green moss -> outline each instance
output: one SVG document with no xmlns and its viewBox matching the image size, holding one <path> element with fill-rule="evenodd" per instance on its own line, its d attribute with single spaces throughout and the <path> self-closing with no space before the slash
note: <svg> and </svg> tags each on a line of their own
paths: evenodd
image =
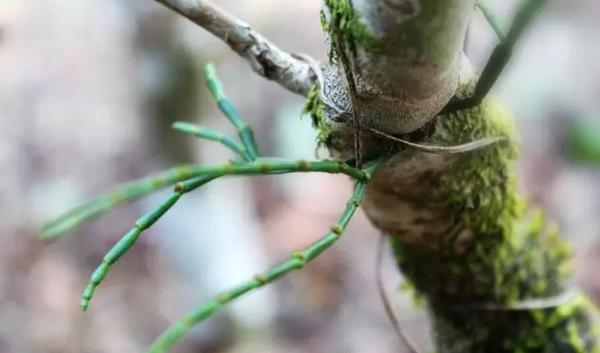
<svg viewBox="0 0 600 353">
<path fill-rule="evenodd" d="M 506 352 L 575 353 L 599 350 L 598 339 L 587 315 L 590 304 L 581 298 L 554 308 L 543 310 L 484 310 L 476 303 L 493 303 L 497 305 L 508 305 L 528 299 L 552 297 L 564 291 L 564 283 L 569 274 L 570 253 L 568 245 L 559 239 L 557 228 L 548 222 L 540 211 L 535 210 L 518 194 L 514 163 L 519 153 L 511 117 L 496 103 L 488 100 L 480 107 L 437 118 L 435 133 L 424 142 L 447 145 L 467 142 L 487 136 L 505 136 L 507 141 L 464 156 L 439 176 L 439 192 L 450 223 L 449 231 L 440 247 L 427 247 L 403 243 L 397 238 L 391 238 L 398 264 L 408 279 L 426 299 L 433 313 L 439 350 L 445 352 L 502 353 Z M 456 350 L 452 347 L 458 344 L 469 344 L 469 350 Z M 472 87 L 461 87 L 457 95 L 465 96 Z M 461 233 L 470 232 L 470 238 L 456 236 Z"/>
<path fill-rule="evenodd" d="M 335 43 L 335 36 L 332 32 L 334 27 L 338 30 L 348 48 L 355 54 L 356 48 L 360 47 L 369 52 L 378 53 L 382 52 L 384 48 L 384 41 L 371 31 L 355 12 L 352 5 L 351 0 L 325 0 L 326 4 L 331 12 L 331 23 L 328 23 L 323 12 L 321 14 L 321 24 L 324 30 L 329 36 L 331 43 Z M 330 59 L 334 58 L 334 45 L 330 46 Z"/>
<path fill-rule="evenodd" d="M 586 313 L 593 310 L 593 305 L 582 294 L 556 308 L 541 310 L 531 310 L 521 314 L 519 320 L 513 322 L 519 329 L 518 333 L 504 339 L 503 346 L 512 352 L 571 352 L 575 353 L 598 352 L 600 348 L 597 344 L 598 334 L 593 332 L 593 326 Z"/>
<path fill-rule="evenodd" d="M 333 133 L 333 127 L 325 115 L 320 97 L 320 89 L 319 85 L 315 84 L 308 93 L 306 103 L 303 110 L 303 115 L 305 114 L 310 116 L 312 121 L 312 126 L 317 130 L 317 141 L 318 147 L 325 147 L 330 144 Z"/>
</svg>

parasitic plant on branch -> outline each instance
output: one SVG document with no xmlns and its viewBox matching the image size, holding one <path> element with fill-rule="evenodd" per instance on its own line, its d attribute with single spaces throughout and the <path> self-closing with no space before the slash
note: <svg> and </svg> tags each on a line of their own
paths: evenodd
<svg viewBox="0 0 600 353">
<path fill-rule="evenodd" d="M 126 185 L 86 203 L 47 224 L 42 233 L 44 238 L 55 238 L 91 218 L 101 214 L 122 203 L 173 185 L 173 194 L 149 214 L 142 216 L 104 258 L 91 277 L 80 304 L 85 311 L 95 290 L 120 257 L 184 195 L 216 179 L 231 175 L 258 175 L 309 172 L 342 173 L 355 181 L 355 187 L 338 221 L 316 242 L 294 253 L 287 260 L 198 306 L 159 336 L 147 352 L 166 352 L 194 326 L 217 312 L 222 306 L 291 272 L 302 268 L 334 244 L 340 237 L 360 204 L 372 223 L 388 238 L 400 269 L 424 301 L 433 321 L 436 350 L 441 353 L 569 353 L 600 352 L 600 333 L 593 319 L 596 309 L 585 296 L 567 285 L 570 254 L 567 245 L 559 239 L 556 227 L 522 197 L 517 190 L 514 162 L 518 155 L 518 143 L 510 115 L 488 95 L 527 26 L 546 0 L 523 0 L 509 29 L 503 30 L 487 4 L 473 0 L 323 0 L 321 22 L 329 43 L 329 61 L 320 63 L 304 55 L 286 53 L 244 23 L 206 0 L 155 0 L 221 38 L 259 74 L 308 99 L 305 109 L 318 132 L 318 143 L 328 149 L 334 159 L 310 161 L 266 157 L 261 154 L 249 125 L 241 118 L 231 101 L 226 97 L 212 65 L 205 70 L 208 87 L 222 112 L 236 128 L 239 139 L 187 123 L 175 123 L 176 130 L 220 143 L 236 155 L 237 160 L 214 166 L 184 165 Z M 479 8 L 498 37 L 498 43 L 482 73 L 478 76 L 462 50 L 469 20 Z M 394 321 L 397 329 L 410 351 L 418 351 Z"/>
</svg>

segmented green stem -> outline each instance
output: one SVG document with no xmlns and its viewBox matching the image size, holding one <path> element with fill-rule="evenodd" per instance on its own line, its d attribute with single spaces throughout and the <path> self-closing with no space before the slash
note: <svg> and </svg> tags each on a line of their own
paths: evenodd
<svg viewBox="0 0 600 353">
<path fill-rule="evenodd" d="M 221 143 L 228 148 L 241 157 L 246 161 L 251 161 L 253 160 L 243 146 L 238 143 L 231 137 L 216 131 L 193 124 L 184 122 L 177 122 L 173 124 L 173 128 L 184 133 L 190 134 L 199 138 L 205 139 Z"/>
<path fill-rule="evenodd" d="M 84 203 L 70 210 L 58 217 L 45 224 L 41 231 L 40 238 L 45 239 L 54 239 L 83 223 L 112 209 L 116 206 L 123 203 L 137 199 L 143 196 L 179 182 L 190 178 L 186 168 L 176 167 L 157 174 L 124 184 L 112 191 Z"/>
<path fill-rule="evenodd" d="M 165 187 L 190 178 L 185 171 L 178 167 L 140 180 L 128 183 L 105 195 L 100 196 L 70 210 L 64 214 L 49 222 L 43 227 L 40 235 L 40 239 L 53 239 L 71 230 L 81 224 L 110 210 L 119 204 L 136 199 L 147 194 L 161 189 Z M 224 94 L 221 83 L 218 79 L 214 66 L 209 64 L 205 70 L 208 87 L 219 106 L 229 120 L 236 128 L 243 143 L 243 147 L 232 138 L 217 131 L 204 128 L 189 123 L 179 122 L 175 123 L 173 127 L 178 130 L 192 135 L 221 143 L 233 151 L 247 161 L 254 161 L 258 156 L 258 152 L 251 128 L 246 124 L 232 104 Z"/>
<path fill-rule="evenodd" d="M 368 172 L 355 168 L 341 161 L 331 160 L 319 160 L 315 161 L 299 160 L 293 160 L 278 158 L 259 158 L 252 162 L 244 163 L 230 161 L 221 165 L 211 166 L 201 166 L 191 165 L 187 167 L 186 171 L 190 177 L 195 177 L 203 175 L 219 177 L 229 175 L 259 175 L 280 174 L 300 172 L 319 172 L 335 174 L 344 174 L 358 180 L 363 181 L 368 179 Z"/>
<path fill-rule="evenodd" d="M 209 176 L 201 176 L 183 182 L 177 183 L 171 196 L 156 208 L 140 218 L 136 221 L 134 227 L 127 232 L 110 250 L 104 257 L 102 262 L 93 273 L 83 293 L 80 305 L 83 311 L 87 310 L 90 301 L 96 288 L 106 276 L 111 266 L 125 253 L 132 247 L 143 231 L 149 228 L 163 216 L 167 211 L 171 209 L 184 194 L 192 191 L 216 178 Z"/>
<path fill-rule="evenodd" d="M 342 235 L 364 196 L 365 187 L 369 177 L 386 159 L 381 158 L 367 164 L 363 172 L 367 178 L 357 180 L 354 191 L 336 225 L 332 226 L 328 233 L 301 251 L 293 252 L 288 260 L 249 280 L 229 290 L 225 291 L 193 310 L 181 320 L 174 324 L 160 335 L 146 353 L 162 353 L 166 352 L 185 335 L 191 328 L 212 316 L 228 303 L 255 289 L 259 288 L 303 267 L 333 245 Z"/>
<path fill-rule="evenodd" d="M 342 162 L 330 160 L 316 161 L 292 160 L 268 158 L 261 158 L 249 163 L 239 163 L 231 162 L 216 166 L 199 166 L 191 165 L 174 168 L 158 174 L 125 184 L 113 191 L 89 201 L 69 211 L 56 219 L 49 222 L 43 227 L 40 237 L 44 239 L 53 239 L 69 231 L 82 223 L 102 214 L 122 203 L 134 200 L 150 193 L 179 182 L 203 175 L 211 179 L 227 175 L 243 175 L 276 174 L 298 172 L 313 172 L 342 173 L 361 180 L 365 178 L 365 173 Z"/>
<path fill-rule="evenodd" d="M 492 10 L 485 0 L 479 0 L 476 5 L 482 13 L 486 19 L 488 23 L 494 31 L 497 37 L 500 41 L 504 41 L 505 35 L 499 22 L 497 17 Z"/>
<path fill-rule="evenodd" d="M 165 353 L 193 327 L 212 316 L 228 303 L 251 291 L 274 281 L 293 271 L 300 269 L 334 244 L 340 238 L 363 198 L 366 183 L 362 181 L 357 183 L 353 193 L 336 225 L 324 236 L 303 250 L 292 253 L 289 259 L 265 272 L 229 290 L 223 292 L 212 299 L 200 305 L 181 320 L 173 325 L 157 338 L 154 344 L 149 348 L 148 353 Z"/>
<path fill-rule="evenodd" d="M 322 172 L 348 175 L 361 182 L 366 182 L 369 177 L 369 172 L 351 167 L 342 162 L 330 160 L 314 161 L 276 159 L 272 158 L 260 158 L 255 161 L 247 163 L 229 162 L 219 166 L 191 166 L 179 168 L 189 181 L 178 183 L 175 187 L 173 195 L 167 199 L 164 203 L 138 220 L 133 228 L 118 241 L 105 256 L 98 268 L 94 271 L 82 296 L 81 309 L 86 310 L 97 286 L 103 281 L 112 265 L 133 246 L 143 231 L 149 228 L 169 210 L 179 199 L 183 194 L 193 190 L 217 178 L 228 175 L 254 175 L 277 174 L 300 172 Z"/>
<path fill-rule="evenodd" d="M 175 168 L 154 176 L 130 183 L 109 194 L 94 199 L 70 211 L 44 227 L 43 236 L 47 238 L 63 233 L 90 218 L 106 211 L 121 202 L 134 199 L 168 185 L 177 183 L 171 196 L 156 208 L 137 220 L 134 226 L 108 252 L 99 266 L 93 273 L 82 296 L 81 307 L 86 311 L 96 288 L 106 276 L 111 266 L 132 247 L 143 232 L 154 224 L 169 210 L 175 205 L 182 196 L 213 180 L 226 175 L 260 175 L 302 172 L 321 172 L 337 174 L 346 174 L 357 181 L 353 194 L 337 224 L 323 237 L 302 251 L 293 253 L 290 259 L 245 283 L 218 296 L 193 312 L 158 338 L 150 352 L 163 352 L 171 346 L 187 332 L 191 327 L 215 313 L 220 307 L 252 290 L 274 281 L 292 271 L 299 269 L 319 255 L 339 239 L 358 207 L 370 175 L 383 161 L 382 159 L 369 163 L 365 169 L 357 169 L 341 161 L 329 160 L 312 161 L 271 158 L 259 158 L 259 152 L 251 129 L 241 118 L 233 105 L 225 96 L 213 66 L 208 64 L 205 71 L 208 86 L 222 111 L 236 128 L 243 145 L 239 145 L 234 139 L 219 132 L 186 123 L 175 123 L 175 129 L 203 138 L 218 142 L 229 148 L 241 157 L 245 162 L 230 162 L 215 166 L 205 166 L 189 165 Z"/>
<path fill-rule="evenodd" d="M 217 102 L 218 106 L 223 113 L 235 127 L 242 142 L 246 150 L 252 159 L 259 157 L 260 155 L 251 127 L 242 119 L 237 110 L 230 100 L 225 96 L 223 88 L 213 64 L 208 64 L 205 68 L 205 76 L 207 85 L 213 97 Z"/>
</svg>

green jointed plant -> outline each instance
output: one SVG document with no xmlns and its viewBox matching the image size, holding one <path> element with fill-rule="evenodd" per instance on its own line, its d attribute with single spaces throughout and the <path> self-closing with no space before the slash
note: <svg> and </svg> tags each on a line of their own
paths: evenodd
<svg viewBox="0 0 600 353">
<path fill-rule="evenodd" d="M 486 97 L 509 60 L 517 41 L 545 0 L 524 0 L 510 28 L 504 32 L 487 4 L 470 0 L 324 0 L 320 20 L 329 40 L 329 62 L 319 64 L 305 55 L 285 53 L 243 23 L 207 1 L 156 0 L 218 36 L 249 63 L 257 73 L 308 99 L 306 111 L 311 114 L 321 142 L 336 159 L 312 161 L 262 157 L 251 130 L 225 95 L 212 66 L 207 66 L 205 73 L 209 89 L 222 112 L 236 128 L 240 143 L 230 136 L 187 123 L 176 123 L 173 128 L 196 137 L 215 141 L 230 149 L 239 159 L 216 166 L 186 165 L 137 181 L 81 205 L 46 225 L 41 236 L 52 239 L 124 202 L 173 185 L 173 194 L 154 210 L 139 219 L 103 259 L 84 292 L 81 305 L 86 310 L 94 292 L 116 261 L 133 246 L 141 234 L 173 207 L 182 196 L 218 178 L 231 175 L 259 175 L 304 172 L 322 172 L 347 175 L 356 182 L 353 193 L 337 223 L 323 237 L 275 267 L 203 303 L 159 336 L 148 352 L 166 352 L 193 327 L 218 311 L 222 306 L 309 263 L 338 240 L 361 202 L 370 221 L 389 238 L 400 269 L 426 304 L 433 321 L 436 350 L 441 353 L 567 353 L 600 352 L 599 329 L 592 319 L 596 308 L 586 297 L 568 286 L 570 252 L 553 225 L 518 195 L 513 164 L 519 153 L 512 121 L 500 104 Z M 469 18 L 476 7 L 482 11 L 500 40 L 479 78 L 475 75 L 462 49 Z M 393 320 L 409 351 L 417 351 Z"/>
<path fill-rule="evenodd" d="M 289 259 L 242 284 L 222 293 L 200 306 L 160 336 L 148 352 L 165 352 L 192 327 L 217 312 L 222 306 L 244 294 L 276 280 L 287 273 L 299 269 L 322 253 L 340 238 L 363 198 L 366 184 L 372 172 L 381 164 L 385 157 L 367 163 L 364 169 L 357 169 L 342 161 L 330 160 L 311 161 L 261 157 L 250 126 L 242 119 L 233 105 L 224 94 L 213 65 L 207 65 L 205 72 L 208 87 L 223 113 L 236 128 L 242 144 L 237 143 L 234 138 L 219 132 L 182 122 L 174 124 L 175 129 L 201 138 L 219 142 L 234 152 L 242 160 L 227 162 L 221 165 L 211 166 L 186 165 L 178 167 L 155 176 L 127 184 L 121 188 L 83 204 L 49 223 L 42 230 L 42 238 L 47 239 L 57 237 L 76 226 L 111 209 L 120 203 L 132 200 L 174 184 L 174 193 L 160 205 L 136 221 L 134 227 L 123 236 L 104 257 L 101 264 L 92 275 L 82 297 L 81 308 L 86 310 L 96 288 L 107 274 L 110 267 L 126 252 L 132 247 L 144 230 L 149 228 L 174 206 L 181 196 L 196 189 L 217 178 L 230 175 L 258 175 L 281 174 L 301 172 L 317 172 L 347 175 L 355 180 L 356 184 L 353 192 L 337 223 L 321 238 L 309 246 L 299 251 L 292 253 Z"/>
</svg>

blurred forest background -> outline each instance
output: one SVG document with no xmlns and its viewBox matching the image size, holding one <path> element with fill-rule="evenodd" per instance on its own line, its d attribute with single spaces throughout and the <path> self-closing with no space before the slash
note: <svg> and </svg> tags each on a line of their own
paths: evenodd
<svg viewBox="0 0 600 353">
<path fill-rule="evenodd" d="M 217 182 L 185 198 L 118 263 L 98 291 L 87 315 L 80 312 L 78 299 L 92 271 L 109 248 L 138 217 L 165 197 L 161 193 L 121 208 L 76 230 L 61 241 L 50 244 L 35 239 L 44 221 L 117 184 L 184 162 L 214 163 L 231 157 L 220 145 L 195 141 L 170 129 L 173 120 L 187 120 L 232 133 L 232 128 L 216 109 L 203 85 L 202 66 L 209 61 L 216 63 L 229 95 L 255 129 L 261 149 L 271 155 L 313 158 L 316 148 L 310 120 L 299 118 L 304 100 L 255 75 L 248 66 L 217 39 L 149 0 L 0 0 L 0 297 L 0 352 L 65 353 L 139 353 L 168 325 L 204 299 L 264 269 L 325 232 L 340 213 L 350 189 L 349 181 L 340 176 L 312 175 L 229 179 Z M 552 1 L 528 34 L 495 92 L 514 113 L 523 139 L 523 156 L 519 165 L 523 190 L 540 204 L 574 244 L 576 281 L 594 300 L 600 301 L 600 146 L 600 1 Z M 375 286 L 375 251 L 378 235 L 362 215 L 354 220 L 345 239 L 313 264 L 274 285 L 248 296 L 196 329 L 174 352 L 311 352 L 378 353 L 402 351 L 378 298 Z M 247 22 L 285 50 L 325 58 L 325 41 L 319 25 L 319 0 L 219 0 L 219 4 Z M 398 290 L 402 282 L 391 258 L 385 258 L 384 276 L 400 321 L 426 352 L 430 346 L 426 314 L 412 304 L 408 294 Z M 477 13 L 470 29 L 466 51 L 479 68 L 483 65 L 496 39 Z M 503 18 L 510 19 L 517 1 L 497 0 L 490 2 Z"/>
</svg>

